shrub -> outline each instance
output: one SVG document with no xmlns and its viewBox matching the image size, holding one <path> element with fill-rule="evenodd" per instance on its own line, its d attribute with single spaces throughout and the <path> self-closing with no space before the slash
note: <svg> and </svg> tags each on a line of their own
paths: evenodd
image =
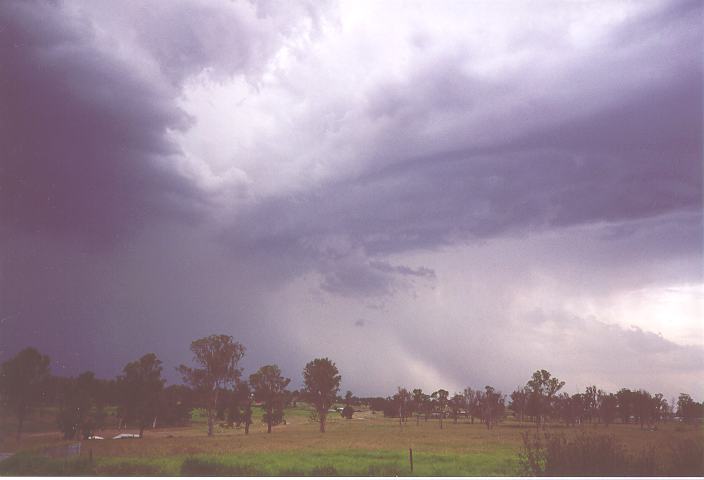
<svg viewBox="0 0 704 480">
<path fill-rule="evenodd" d="M 659 450 L 652 446 L 634 454 L 628 454 L 622 445 L 618 443 L 613 435 L 588 435 L 583 433 L 568 441 L 563 435 L 531 435 L 523 433 L 523 450 L 519 455 L 519 464 L 523 475 L 544 476 L 704 476 L 704 439 L 678 439 L 669 444 L 669 447 Z"/>
<path fill-rule="evenodd" d="M 338 473 L 335 467 L 328 465 L 326 466 L 318 466 L 313 468 L 311 472 L 312 476 L 320 477 L 337 476 Z"/>
<path fill-rule="evenodd" d="M 252 465 L 227 465 L 212 459 L 192 458 L 185 459 L 181 467 L 181 475 L 186 476 L 259 476 L 264 475 L 262 471 Z"/>
<path fill-rule="evenodd" d="M 524 474 L 538 476 L 557 476 L 568 475 L 591 476 L 621 476 L 627 474 L 628 461 L 626 453 L 622 446 L 617 443 L 613 435 L 597 435 L 591 436 L 582 434 L 571 440 L 567 440 L 563 435 L 544 434 L 542 439 L 539 435 L 531 436 L 525 432 L 523 436 L 524 450 L 518 458 Z"/>
<path fill-rule="evenodd" d="M 672 442 L 670 446 L 671 456 L 671 463 L 668 470 L 664 475 L 679 476 L 704 476 L 704 438 L 698 438 L 696 439 L 679 439 Z"/>
</svg>

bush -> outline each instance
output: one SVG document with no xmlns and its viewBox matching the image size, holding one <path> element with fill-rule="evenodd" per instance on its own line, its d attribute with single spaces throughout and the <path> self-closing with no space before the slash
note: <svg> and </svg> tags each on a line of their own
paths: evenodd
<svg viewBox="0 0 704 480">
<path fill-rule="evenodd" d="M 594 476 L 621 476 L 626 475 L 627 459 L 625 451 L 612 435 L 589 436 L 584 433 L 569 441 L 562 435 L 544 434 L 542 439 L 540 435 L 530 435 L 526 433 L 522 435 L 524 446 L 524 450 L 518 458 L 524 474 L 538 476 L 561 476 L 565 475 Z"/>
<path fill-rule="evenodd" d="M 704 439 L 680 439 L 673 442 L 666 448 L 661 450 L 651 447 L 635 454 L 629 454 L 622 445 L 618 443 L 613 435 L 588 435 L 583 433 L 568 441 L 563 435 L 531 435 L 523 433 L 523 450 L 519 455 L 519 464 L 523 475 L 543 476 L 704 476 Z"/>
<path fill-rule="evenodd" d="M 326 466 L 319 466 L 312 469 L 311 474 L 313 476 L 320 477 L 337 476 L 338 473 L 335 467 L 328 465 Z"/>
<path fill-rule="evenodd" d="M 181 475 L 186 476 L 263 476 L 263 472 L 253 465 L 227 465 L 212 459 L 191 458 L 187 458 L 183 463 L 181 467 Z"/>
<path fill-rule="evenodd" d="M 671 463 L 668 470 L 664 475 L 679 476 L 704 476 L 704 439 L 700 437 L 696 439 L 680 439 L 672 442 L 670 446 L 671 456 Z"/>
</svg>

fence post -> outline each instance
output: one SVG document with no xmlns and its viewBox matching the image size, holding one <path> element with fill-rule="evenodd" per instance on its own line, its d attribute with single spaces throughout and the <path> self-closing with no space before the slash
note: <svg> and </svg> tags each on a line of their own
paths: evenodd
<svg viewBox="0 0 704 480">
<path fill-rule="evenodd" d="M 412 473 L 414 469 L 413 464 L 413 453 L 412 448 L 409 448 L 409 456 L 410 466 L 410 470 Z"/>
</svg>

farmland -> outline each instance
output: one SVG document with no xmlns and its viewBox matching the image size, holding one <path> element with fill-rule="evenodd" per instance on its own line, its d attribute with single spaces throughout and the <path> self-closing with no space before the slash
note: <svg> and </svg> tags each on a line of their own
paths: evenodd
<svg viewBox="0 0 704 480">
<path fill-rule="evenodd" d="M 409 419 L 407 423 L 399 425 L 398 419 L 384 418 L 381 413 L 362 409 L 349 421 L 335 414 L 330 414 L 327 433 L 321 434 L 316 423 L 310 419 L 308 406 L 300 404 L 286 409 L 286 424 L 276 426 L 271 434 L 267 434 L 258 409 L 249 435 L 245 435 L 243 429 L 218 427 L 211 438 L 206 435 L 207 427 L 201 411 L 195 411 L 189 427 L 148 429 L 143 439 L 109 440 L 115 434 L 133 430 L 106 429 L 98 434 L 108 439 L 82 441 L 80 459 L 69 460 L 43 458 L 41 452 L 48 447 L 65 444 L 59 432 L 51 431 L 50 412 L 36 413 L 29 423 L 26 435 L 18 445 L 9 433 L 12 429 L 12 417 L 3 417 L 3 439 L 0 451 L 18 453 L 14 458 L 0 464 L 1 474 L 38 474 L 81 473 L 83 467 L 96 474 L 144 475 L 194 473 L 285 475 L 333 474 L 344 475 L 410 475 L 409 449 L 413 449 L 414 475 L 482 476 L 519 474 L 518 455 L 522 447 L 521 432 L 536 430 L 531 424 L 507 419 L 491 430 L 481 424 L 462 419 L 457 423 L 447 419 L 440 430 L 438 420 Z M 546 430 L 572 436 L 583 432 L 612 434 L 631 451 L 638 452 L 652 446 L 658 451 L 676 439 L 703 437 L 701 427 L 671 423 L 659 425 L 656 431 L 642 430 L 636 425 L 611 424 L 608 428 L 597 424 L 578 427 L 548 426 Z"/>
</svg>

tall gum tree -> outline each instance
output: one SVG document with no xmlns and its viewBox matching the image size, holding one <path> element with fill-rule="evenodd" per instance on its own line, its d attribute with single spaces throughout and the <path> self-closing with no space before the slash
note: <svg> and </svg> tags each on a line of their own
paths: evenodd
<svg viewBox="0 0 704 480">
<path fill-rule="evenodd" d="M 325 425 L 328 411 L 335 403 L 340 386 L 341 376 L 335 364 L 327 358 L 317 358 L 307 364 L 304 369 L 303 373 L 305 389 L 304 390 L 305 396 L 314 408 L 318 418 L 321 433 L 325 433 Z"/>
<path fill-rule="evenodd" d="M 208 436 L 212 436 L 215 412 L 220 390 L 237 383 L 241 375 L 242 370 L 237 367 L 245 352 L 245 347 L 238 342 L 234 341 L 232 336 L 222 335 L 211 335 L 192 342 L 190 348 L 193 353 L 193 360 L 199 367 L 193 368 L 181 364 L 178 369 L 182 376 L 184 381 L 206 396 L 206 406 L 208 421 Z"/>
</svg>

